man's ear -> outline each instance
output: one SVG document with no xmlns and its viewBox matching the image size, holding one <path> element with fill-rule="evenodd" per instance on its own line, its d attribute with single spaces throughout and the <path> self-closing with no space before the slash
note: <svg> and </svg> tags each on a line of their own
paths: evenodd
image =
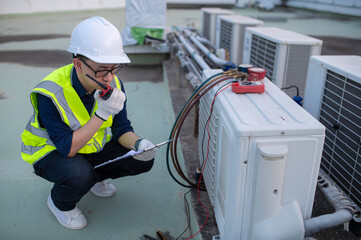
<svg viewBox="0 0 361 240">
<path fill-rule="evenodd" d="M 73 59 L 72 61 L 77 72 L 80 73 L 82 72 L 82 68 L 80 59 L 78 58 L 73 58 Z"/>
</svg>

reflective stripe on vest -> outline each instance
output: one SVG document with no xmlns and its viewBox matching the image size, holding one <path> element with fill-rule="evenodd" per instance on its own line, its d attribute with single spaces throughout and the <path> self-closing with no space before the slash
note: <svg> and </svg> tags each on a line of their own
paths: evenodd
<svg viewBox="0 0 361 240">
<path fill-rule="evenodd" d="M 72 77 L 73 64 L 70 64 L 55 71 L 42 80 L 33 90 L 31 94 L 31 102 L 34 109 L 34 113 L 30 119 L 22 135 L 22 158 L 31 164 L 33 164 L 48 154 L 56 149 L 55 145 L 50 139 L 46 130 L 40 127 L 37 116 L 38 116 L 37 99 L 36 94 L 41 94 L 50 98 L 56 107 L 61 117 L 62 121 L 68 125 L 74 131 L 87 123 L 97 108 L 97 103 L 95 102 L 90 116 L 80 99 L 72 85 L 71 75 Z M 111 126 L 113 120 L 111 115 L 108 120 L 104 122 L 100 128 L 83 148 L 78 152 L 87 154 L 101 151 L 106 143 L 111 139 L 111 135 L 108 132 L 107 128 Z M 114 87 L 121 88 L 118 78 L 115 76 L 111 84 Z"/>
</svg>

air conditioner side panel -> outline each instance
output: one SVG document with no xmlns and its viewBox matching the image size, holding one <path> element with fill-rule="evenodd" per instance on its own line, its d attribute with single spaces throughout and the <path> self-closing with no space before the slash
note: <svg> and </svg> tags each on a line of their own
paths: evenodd
<svg viewBox="0 0 361 240">
<path fill-rule="evenodd" d="M 216 20 L 216 26 L 215 41 L 215 48 L 218 49 L 220 48 L 220 44 L 221 32 L 221 22 L 220 18 L 217 17 Z"/>
<path fill-rule="evenodd" d="M 242 37 L 241 26 L 240 24 L 233 24 L 232 29 L 233 27 L 232 34 L 232 44 L 230 54 L 230 60 L 236 64 L 237 65 L 239 65 L 241 61 L 241 57 L 239 53 L 241 53 L 241 42 L 240 37 Z"/>
<path fill-rule="evenodd" d="M 321 55 L 322 45 L 312 45 L 311 50 L 310 56 L 312 56 L 317 55 L 315 56 Z"/>
<path fill-rule="evenodd" d="M 249 30 L 248 32 L 246 27 L 245 35 L 243 51 L 243 56 L 242 63 L 245 64 L 250 64 L 251 46 L 252 34 Z"/>
<path fill-rule="evenodd" d="M 221 115 L 219 133 L 219 142 L 217 150 L 217 177 L 215 205 L 214 211 L 221 238 L 222 239 L 240 239 L 242 229 L 240 228 L 242 219 L 245 194 L 247 166 L 246 161 L 248 154 L 248 146 L 249 138 L 247 137 L 240 138 L 235 135 L 233 130 L 234 126 L 234 122 L 230 121 L 227 115 Z"/>
<path fill-rule="evenodd" d="M 277 47 L 277 52 L 275 56 L 274 71 L 274 75 L 271 81 L 280 88 L 282 88 L 284 84 L 284 80 L 285 74 L 286 68 L 285 70 L 287 56 L 288 52 L 288 45 L 282 44 L 278 44 Z"/>
<path fill-rule="evenodd" d="M 301 239 L 303 231 L 303 220 L 310 217 L 312 209 L 321 157 L 322 149 L 324 141 L 324 135 L 297 135 L 295 136 L 250 137 L 249 149 L 244 210 L 242 225 L 242 235 L 241 239 L 259 239 L 259 234 L 254 234 L 255 229 L 261 229 L 268 224 L 273 225 L 277 220 L 281 227 L 267 233 L 269 236 L 276 233 L 275 238 L 268 239 Z M 288 217 L 282 216 L 285 212 L 291 211 Z M 287 225 L 293 231 L 285 231 Z M 296 204 L 288 205 L 293 202 Z"/>
<path fill-rule="evenodd" d="M 216 32 L 217 16 L 218 16 L 217 14 L 213 14 L 213 16 L 212 14 L 210 18 L 209 31 L 209 37 L 208 39 L 212 42 L 210 43 L 215 44 Z"/>
<path fill-rule="evenodd" d="M 326 75 L 326 70 L 323 66 L 312 61 L 309 62 L 309 63 L 306 82 L 304 100 L 303 106 L 305 110 L 309 112 L 314 118 L 318 119 L 322 101 L 323 91 Z"/>
</svg>

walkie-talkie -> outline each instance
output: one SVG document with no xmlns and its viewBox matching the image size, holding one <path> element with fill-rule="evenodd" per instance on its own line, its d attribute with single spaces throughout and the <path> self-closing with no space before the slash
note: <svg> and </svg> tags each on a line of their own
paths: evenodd
<svg viewBox="0 0 361 240">
<path fill-rule="evenodd" d="M 98 81 L 92 77 L 90 75 L 86 74 L 87 77 L 96 82 L 99 86 L 103 88 L 105 90 L 100 91 L 99 94 L 100 96 L 103 100 L 107 100 L 111 95 L 113 91 L 113 88 L 109 86 L 106 86 Z"/>
</svg>

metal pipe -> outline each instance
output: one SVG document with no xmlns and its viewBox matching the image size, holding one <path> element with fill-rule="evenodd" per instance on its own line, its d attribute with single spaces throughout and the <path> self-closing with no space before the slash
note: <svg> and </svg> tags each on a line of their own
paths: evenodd
<svg viewBox="0 0 361 240">
<path fill-rule="evenodd" d="M 179 40 L 187 50 L 190 54 L 195 60 L 202 70 L 209 70 L 211 69 L 208 65 L 198 53 L 186 40 L 182 35 L 176 32 L 176 35 Z"/>
<path fill-rule="evenodd" d="M 343 196 L 342 192 L 337 188 L 331 182 L 321 170 L 320 170 L 318 182 L 318 187 L 323 194 L 331 205 L 335 208 L 335 212 L 331 214 L 327 214 L 304 220 L 305 233 L 305 237 L 309 236 L 321 230 L 337 226 L 352 220 L 353 215 L 355 212 L 355 207 L 347 198 Z"/>
<path fill-rule="evenodd" d="M 201 83 L 201 76 L 198 69 L 196 68 L 194 64 L 188 57 L 185 53 L 183 47 L 178 41 L 176 37 L 174 37 L 170 39 L 172 41 L 172 45 L 176 50 L 177 51 L 175 55 L 179 61 L 181 66 L 182 66 L 186 74 L 185 77 L 191 84 L 194 88 L 197 88 Z"/>
<path fill-rule="evenodd" d="M 187 30 L 184 30 L 184 31 L 189 38 L 211 61 L 219 66 L 222 66 L 226 64 L 233 64 L 234 66 L 234 63 L 226 62 L 228 61 L 219 58 L 215 55 L 206 47 L 199 41 L 195 38 L 196 35 Z"/>
<path fill-rule="evenodd" d="M 207 39 L 198 35 L 195 36 L 197 40 L 211 48 L 213 50 L 215 50 L 215 46 Z"/>
</svg>

